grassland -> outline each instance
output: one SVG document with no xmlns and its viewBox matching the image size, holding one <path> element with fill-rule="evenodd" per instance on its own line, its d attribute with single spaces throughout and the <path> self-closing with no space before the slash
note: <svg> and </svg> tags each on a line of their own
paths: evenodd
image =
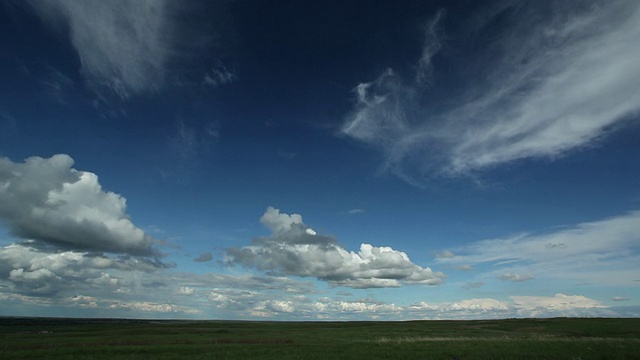
<svg viewBox="0 0 640 360">
<path fill-rule="evenodd" d="M 640 359 L 640 319 L 575 319 L 571 318 L 464 321 L 354 322 L 249 322 L 227 321 L 163 321 L 96 319 L 0 318 L 0 358 L 13 359 L 369 359 L 608 359 Z"/>
</svg>

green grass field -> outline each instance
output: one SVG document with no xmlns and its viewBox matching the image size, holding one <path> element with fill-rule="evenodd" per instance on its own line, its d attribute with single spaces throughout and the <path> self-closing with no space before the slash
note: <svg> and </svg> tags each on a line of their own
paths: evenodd
<svg viewBox="0 0 640 360">
<path fill-rule="evenodd" d="M 356 322 L 248 322 L 226 321 L 176 321 L 0 318 L 0 358 L 13 359 L 447 359 L 640 359 L 640 319 L 575 319 L 571 318 L 464 321 Z"/>
</svg>

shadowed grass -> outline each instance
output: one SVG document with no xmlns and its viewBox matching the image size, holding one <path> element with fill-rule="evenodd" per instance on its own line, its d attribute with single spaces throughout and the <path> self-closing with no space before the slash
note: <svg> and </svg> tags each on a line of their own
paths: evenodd
<svg viewBox="0 0 640 360">
<path fill-rule="evenodd" d="M 349 322 L 259 322 L 107 320 L 59 319 L 30 319 L 0 318 L 0 358 L 17 359 L 235 359 L 460 359 L 636 359 L 640 353 L 640 319 L 522 319 L 470 321 Z"/>
</svg>

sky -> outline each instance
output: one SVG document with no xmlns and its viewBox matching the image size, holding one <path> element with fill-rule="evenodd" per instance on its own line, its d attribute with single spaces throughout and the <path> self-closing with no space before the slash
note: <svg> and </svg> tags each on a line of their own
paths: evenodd
<svg viewBox="0 0 640 360">
<path fill-rule="evenodd" d="M 635 0 L 549 1 L 332 1 L 4 0 L 0 6 L 0 316 L 26 316 L 272 320 L 368 320 L 473 319 L 570 316 L 640 317 L 640 94 L 640 2 Z"/>
</svg>

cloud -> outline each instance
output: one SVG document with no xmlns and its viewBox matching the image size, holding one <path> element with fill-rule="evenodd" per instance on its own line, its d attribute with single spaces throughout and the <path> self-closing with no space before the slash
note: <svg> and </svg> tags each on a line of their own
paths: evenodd
<svg viewBox="0 0 640 360">
<path fill-rule="evenodd" d="M 436 14 L 428 23 L 425 28 L 424 37 L 425 37 L 421 56 L 418 62 L 418 68 L 416 74 L 416 82 L 419 84 L 429 84 L 433 70 L 432 59 L 440 50 L 442 46 L 441 39 L 440 41 L 441 36 L 439 33 L 440 24 L 445 15 L 445 11 L 441 9 Z"/>
<path fill-rule="evenodd" d="M 235 73 L 228 69 L 222 62 L 218 61 L 210 70 L 204 77 L 203 84 L 215 88 L 232 82 L 236 80 L 236 76 Z"/>
<path fill-rule="evenodd" d="M 123 273 L 130 273 L 135 271 L 152 272 L 157 270 L 158 266 L 152 262 L 131 258 L 115 258 L 100 254 L 74 251 L 63 251 L 38 247 L 34 241 L 7 245 L 0 249 L 0 281 L 10 281 L 11 289 L 14 293 L 38 296 L 53 296 L 66 290 L 79 291 L 90 291 L 96 288 L 105 293 L 112 292 L 122 287 L 134 285 Z M 112 270 L 121 275 L 113 275 Z"/>
<path fill-rule="evenodd" d="M 32 239 L 64 248 L 86 251 L 101 251 L 139 256 L 158 256 L 158 251 L 153 247 L 154 239 L 133 224 L 126 212 L 126 200 L 116 193 L 103 191 L 96 175 L 90 172 L 79 171 L 73 168 L 73 159 L 67 155 L 60 154 L 50 158 L 30 157 L 22 163 L 14 163 L 6 158 L 0 158 L 0 219 L 5 221 L 13 235 L 25 239 Z"/>
<path fill-rule="evenodd" d="M 451 258 L 455 257 L 455 254 L 451 251 L 448 249 L 446 249 L 440 253 L 438 253 L 436 254 L 436 258 L 441 259 Z"/>
<path fill-rule="evenodd" d="M 194 261 L 199 262 L 208 262 L 212 260 L 213 259 L 213 255 L 209 252 L 207 252 L 200 254 L 196 259 L 195 257 Z"/>
<path fill-rule="evenodd" d="M 422 316 L 426 318 L 459 319 L 528 317 L 584 316 L 616 316 L 615 312 L 609 311 L 608 307 L 595 300 L 579 295 L 568 295 L 559 293 L 552 296 L 511 296 L 509 301 L 502 301 L 490 298 L 482 298 L 468 299 L 447 303 L 433 304 L 422 302 L 408 306 L 408 310 L 410 314 Z"/>
<path fill-rule="evenodd" d="M 43 19 L 55 25 L 64 24 L 68 29 L 68 33 L 80 59 L 83 75 L 90 84 L 99 88 L 107 88 L 123 98 L 160 90 L 166 77 L 166 67 L 172 55 L 172 41 L 171 36 L 175 25 L 171 18 L 169 2 L 162 0 L 129 0 L 111 1 L 89 0 L 85 1 L 59 0 L 50 1 L 42 0 L 30 0 L 29 2 Z"/>
<path fill-rule="evenodd" d="M 466 271 L 470 271 L 474 270 L 473 266 L 466 264 L 462 264 L 464 265 L 459 265 L 454 267 L 455 270 Z"/>
<path fill-rule="evenodd" d="M 519 274 L 515 274 L 507 272 L 507 273 L 502 274 L 500 277 L 501 280 L 505 281 L 518 282 L 522 282 L 534 279 L 536 277 L 531 274 L 525 274 L 523 275 Z"/>
<path fill-rule="evenodd" d="M 193 175 L 193 173 L 203 165 L 203 159 L 211 155 L 216 141 L 221 137 L 214 122 L 206 122 L 183 119 L 176 121 L 175 132 L 168 139 L 168 146 L 172 155 L 171 160 L 168 164 L 166 169 L 162 171 L 164 176 L 175 177 L 188 181 Z"/>
<path fill-rule="evenodd" d="M 190 295 L 194 294 L 195 290 L 196 289 L 185 286 L 181 286 L 176 292 L 177 294 L 186 295 Z"/>
<path fill-rule="evenodd" d="M 538 296 L 511 296 L 515 307 L 527 310 L 563 310 L 589 308 L 603 308 L 607 307 L 597 301 L 580 295 L 567 295 L 559 293 L 552 297 Z"/>
<path fill-rule="evenodd" d="M 447 34 L 447 39 L 467 52 L 473 63 L 468 63 L 459 58 L 447 58 L 459 52 L 440 53 L 442 40 L 437 31 L 443 12 L 438 13 L 427 27 L 422 55 L 418 62 L 416 80 L 406 81 L 396 71 L 389 69 L 373 81 L 359 84 L 355 89 L 357 97 L 355 107 L 344 123 L 341 132 L 355 139 L 378 146 L 387 156 L 383 168 L 400 176 L 411 183 L 420 184 L 426 177 L 467 175 L 526 158 L 554 159 L 573 150 L 593 145 L 612 130 L 623 126 L 640 111 L 640 93 L 634 90 L 640 86 L 640 70 L 635 63 L 640 54 L 640 3 L 632 0 L 570 2 L 536 2 L 506 6 L 500 13 L 500 26 L 495 18 L 486 21 L 484 27 L 474 29 L 473 38 L 479 43 L 473 47 L 456 39 L 470 39 L 469 34 Z M 440 83 L 422 80 L 430 77 L 461 82 L 456 91 L 438 88 Z M 450 65 L 439 73 L 436 64 L 446 61 Z"/>
<path fill-rule="evenodd" d="M 356 209 L 352 209 L 347 212 L 348 216 L 349 215 L 361 214 L 365 212 L 365 210 L 357 208 Z"/>
<path fill-rule="evenodd" d="M 388 247 L 377 247 L 363 242 L 358 252 L 349 251 L 338 245 L 334 238 L 318 234 L 312 229 L 303 223 L 302 218 L 299 214 L 285 214 L 270 206 L 260 220 L 273 234 L 267 238 L 256 238 L 251 246 L 226 249 L 227 264 L 239 264 L 265 271 L 274 271 L 281 274 L 305 277 L 314 277 L 328 282 L 332 285 L 356 288 L 397 287 L 403 284 L 424 284 L 433 285 L 442 283 L 445 274 L 413 264 L 405 253 Z"/>
<path fill-rule="evenodd" d="M 463 288 L 468 289 L 479 288 L 485 285 L 485 283 L 480 281 L 481 282 L 467 282 L 463 287 Z"/>
<path fill-rule="evenodd" d="M 640 211 L 634 211 L 629 213 L 606 219 L 578 224 L 545 234 L 526 234 L 496 239 L 478 241 L 456 249 L 456 256 L 452 258 L 441 258 L 436 260 L 441 264 L 456 265 L 473 264 L 489 264 L 494 266 L 493 276 L 512 281 L 525 280 L 533 276 L 516 274 L 536 274 L 536 277 L 548 279 L 559 278 L 576 282 L 600 283 L 609 285 L 616 284 L 627 286 L 634 280 L 634 274 L 637 274 L 640 257 L 638 253 L 638 240 L 640 240 Z M 562 244 L 562 246 L 549 246 L 549 244 Z"/>
<path fill-rule="evenodd" d="M 422 302 L 405 305 L 400 305 L 374 299 L 346 300 L 324 296 L 316 298 L 303 295 L 280 295 L 276 298 L 264 292 L 233 289 L 216 288 L 209 294 L 209 301 L 218 309 L 243 318 L 253 318 L 257 317 L 287 319 L 343 319 L 347 320 L 366 319 L 406 320 L 415 319 L 484 319 L 491 318 L 579 316 L 617 316 L 627 309 L 613 309 L 603 305 L 599 302 L 581 295 L 570 295 L 558 293 L 553 296 L 513 296 L 504 301 L 491 298 L 482 298 L 462 299 L 454 302 L 434 303 Z"/>
</svg>

